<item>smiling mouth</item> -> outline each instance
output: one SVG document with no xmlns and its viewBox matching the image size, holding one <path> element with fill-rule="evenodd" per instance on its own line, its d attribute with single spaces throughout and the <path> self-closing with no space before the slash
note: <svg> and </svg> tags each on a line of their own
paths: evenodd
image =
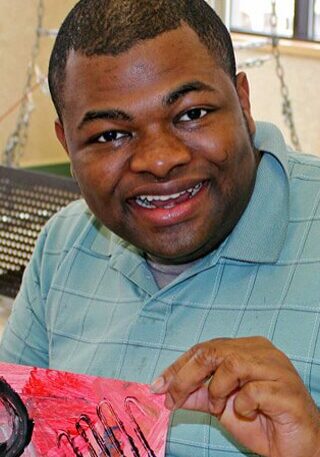
<svg viewBox="0 0 320 457">
<path fill-rule="evenodd" d="M 150 209 L 162 208 L 163 209 L 170 209 L 175 207 L 175 206 L 195 197 L 200 191 L 204 185 L 204 181 L 196 185 L 178 193 L 167 195 L 141 195 L 135 198 L 135 201 L 137 205 L 143 208 Z"/>
</svg>

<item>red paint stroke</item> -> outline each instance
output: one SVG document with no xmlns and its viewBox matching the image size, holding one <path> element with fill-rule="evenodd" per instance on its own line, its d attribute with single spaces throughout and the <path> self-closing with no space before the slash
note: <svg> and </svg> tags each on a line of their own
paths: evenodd
<svg viewBox="0 0 320 457">
<path fill-rule="evenodd" d="M 170 413 L 164 406 L 164 398 L 151 393 L 148 385 L 45 369 L 0 363 L 0 374 L 21 398 L 26 406 L 29 416 L 35 422 L 31 443 L 23 453 L 23 457 L 118 457 L 164 457 L 166 438 Z"/>
</svg>

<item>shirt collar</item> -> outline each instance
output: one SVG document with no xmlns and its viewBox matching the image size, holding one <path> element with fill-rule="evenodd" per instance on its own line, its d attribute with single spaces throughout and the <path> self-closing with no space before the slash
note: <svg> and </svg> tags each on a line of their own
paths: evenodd
<svg viewBox="0 0 320 457">
<path fill-rule="evenodd" d="M 152 295 L 158 291 L 157 285 L 147 265 L 147 263 L 142 252 L 132 245 L 119 237 L 100 223 L 99 224 L 99 228 L 96 228 L 95 235 L 90 247 L 90 250 L 96 254 L 110 259 L 109 267 L 120 272 L 132 282 L 144 290 L 147 294 Z"/>
<path fill-rule="evenodd" d="M 247 207 L 235 228 L 229 236 L 221 255 L 226 258 L 243 261 L 262 263 L 274 263 L 278 259 L 285 240 L 289 217 L 289 189 L 287 148 L 280 131 L 274 125 L 258 122 L 254 141 L 255 147 L 261 151 L 263 155 L 258 168 L 254 191 Z"/>
</svg>

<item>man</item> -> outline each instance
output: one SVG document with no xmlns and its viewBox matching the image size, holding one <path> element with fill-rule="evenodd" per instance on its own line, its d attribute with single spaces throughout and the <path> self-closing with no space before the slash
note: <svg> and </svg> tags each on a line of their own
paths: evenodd
<svg viewBox="0 0 320 457">
<path fill-rule="evenodd" d="M 51 92 L 58 114 L 55 133 L 70 157 L 73 172 L 85 199 L 66 208 L 50 221 L 39 239 L 2 342 L 1 358 L 8 361 L 149 383 L 156 394 L 166 394 L 166 406 L 174 411 L 167 446 L 167 456 L 233 456 L 258 454 L 270 457 L 320 457 L 320 415 L 316 404 L 319 400 L 320 363 L 319 274 L 320 167 L 317 158 L 288 153 L 280 132 L 273 126 L 255 123 L 251 115 L 248 84 L 245 73 L 236 74 L 231 38 L 220 20 L 203 0 L 81 0 L 63 23 L 51 57 L 49 76 Z"/>
</svg>

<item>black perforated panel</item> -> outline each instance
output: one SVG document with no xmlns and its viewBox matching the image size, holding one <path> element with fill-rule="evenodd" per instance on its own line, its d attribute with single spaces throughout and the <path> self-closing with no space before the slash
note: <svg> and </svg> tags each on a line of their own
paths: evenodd
<svg viewBox="0 0 320 457">
<path fill-rule="evenodd" d="M 73 179 L 41 173 L 37 173 L 19 169 L 14 169 L 0 166 L 0 294 L 10 297 L 15 297 L 19 289 L 23 272 L 34 248 L 35 242 L 43 225 L 55 213 L 70 202 L 80 197 L 80 191 Z"/>
</svg>

